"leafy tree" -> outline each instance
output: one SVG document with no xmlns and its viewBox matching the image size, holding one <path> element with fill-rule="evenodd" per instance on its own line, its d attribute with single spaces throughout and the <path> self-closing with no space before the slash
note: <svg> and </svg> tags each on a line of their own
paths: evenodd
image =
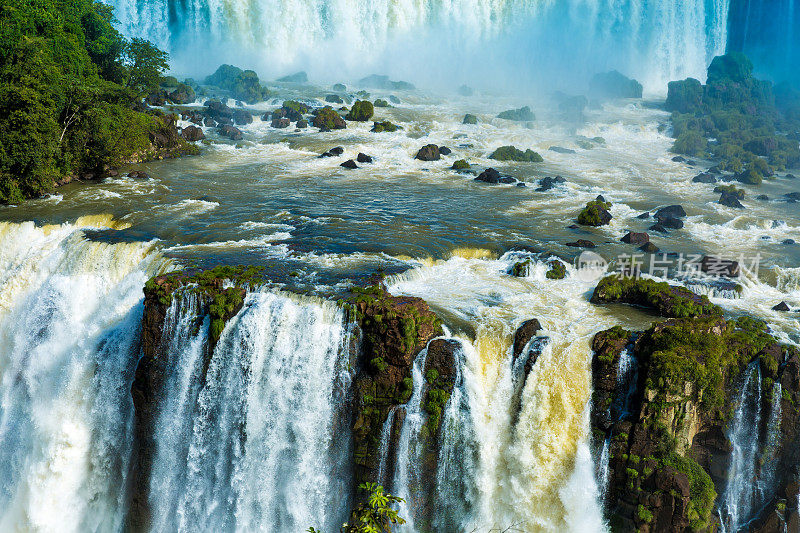
<svg viewBox="0 0 800 533">
<path fill-rule="evenodd" d="M 139 38 L 133 38 L 125 49 L 125 57 L 129 72 L 129 76 L 127 85 L 135 90 L 140 94 L 145 94 L 153 91 L 158 88 L 161 76 L 169 67 L 167 53 L 158 49 L 152 42 Z"/>
<path fill-rule="evenodd" d="M 385 492 L 383 487 L 374 483 L 364 483 L 359 486 L 360 490 L 365 491 L 369 494 L 366 502 L 360 503 L 351 515 L 350 521 L 341 527 L 341 533 L 392 533 L 397 525 L 403 525 L 405 521 L 392 506 L 405 500 Z M 306 532 L 310 533 L 321 533 L 311 526 Z"/>
</svg>

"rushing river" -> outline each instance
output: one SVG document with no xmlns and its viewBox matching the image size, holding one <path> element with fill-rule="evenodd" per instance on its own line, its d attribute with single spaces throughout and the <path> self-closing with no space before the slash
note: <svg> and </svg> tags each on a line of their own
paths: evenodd
<svg viewBox="0 0 800 533">
<path fill-rule="evenodd" d="M 0 210 L 0 530 L 114 531 L 124 525 L 132 433 L 130 386 L 136 361 L 143 284 L 148 277 L 181 265 L 264 264 L 273 283 L 252 292 L 215 347 L 202 388 L 194 378 L 205 333 L 187 328 L 197 311 L 191 299 L 174 302 L 168 317 L 171 342 L 182 363 L 168 382 L 152 476 L 154 531 L 193 530 L 202 522 L 215 531 L 300 530 L 313 524 L 329 529 L 346 517 L 346 502 L 335 497 L 348 482 L 348 441 L 337 420 L 347 385 L 348 327 L 340 310 L 320 298 L 336 295 L 353 282 L 382 269 L 391 293 L 423 297 L 446 323 L 450 335 L 459 342 L 459 383 L 444 417 L 448 440 L 441 459 L 448 476 L 436 480 L 442 532 L 515 526 L 527 531 L 600 531 L 605 529 L 589 446 L 590 346 L 594 333 L 617 324 L 641 330 L 654 318 L 642 311 L 619 306 L 597 307 L 588 302 L 594 283 L 569 266 L 567 280 L 546 280 L 548 253 L 572 261 L 580 251 L 565 244 L 580 238 L 597 242 L 596 253 L 609 260 L 636 249 L 619 241 L 627 230 L 644 231 L 653 223 L 636 216 L 668 204 L 684 205 L 686 228 L 650 237 L 664 252 L 718 254 L 759 260 L 758 272 L 745 276 L 740 296 L 701 286 L 726 312 L 763 317 L 783 341 L 797 342 L 798 315 L 771 310 L 780 300 L 800 307 L 800 245 L 783 243 L 800 239 L 800 204 L 784 201 L 783 194 L 800 190 L 800 182 L 780 175 L 757 188 L 745 185 L 744 211 L 718 205 L 713 186 L 690 181 L 705 165 L 672 161 L 667 115 L 652 101 L 620 101 L 589 109 L 584 124 L 564 125 L 551 100 L 372 91 L 372 98 L 396 95 L 402 103 L 376 113 L 403 126 L 395 133 L 370 133 L 370 124 L 350 122 L 345 130 L 325 133 L 274 129 L 257 118 L 239 143 L 223 142 L 212 130 L 200 156 L 138 165 L 150 178 L 113 177 L 100 184 L 69 184 L 47 198 Z M 509 410 L 516 386 L 510 362 L 511 336 L 522 321 L 537 317 L 550 340 L 521 389 L 518 414 Z M 613 203 L 611 224 L 597 229 L 570 229 L 581 207 L 600 194 Z M 488 185 L 450 169 L 455 159 L 467 159 L 477 171 L 492 165 L 528 186 Z M 510 144 L 542 153 L 544 163 L 498 163 L 487 158 L 495 148 Z M 413 501 L 414 464 L 397 460 L 393 490 Z M 531 127 L 495 118 L 500 110 L 531 104 L 539 119 Z M 429 143 L 449 146 L 453 154 L 433 163 L 414 160 L 417 149 Z M 326 87 L 284 87 L 279 98 L 323 99 Z M 506 275 L 515 260 L 539 252 L 526 277 Z M 362 151 L 375 160 L 352 171 L 338 165 Z M 542 177 L 559 175 L 566 182 L 546 191 L 535 191 Z M 404 430 L 412 458 L 414 396 Z M 580 148 L 577 136 L 604 138 L 591 149 Z M 334 145 L 344 147 L 343 157 L 317 157 Z M 259 115 L 280 105 L 277 101 L 251 106 Z M 245 444 L 230 436 L 243 426 L 250 438 Z M 479 125 L 462 125 L 466 112 L 477 114 Z M 414 506 L 404 508 L 413 524 Z"/>
</svg>

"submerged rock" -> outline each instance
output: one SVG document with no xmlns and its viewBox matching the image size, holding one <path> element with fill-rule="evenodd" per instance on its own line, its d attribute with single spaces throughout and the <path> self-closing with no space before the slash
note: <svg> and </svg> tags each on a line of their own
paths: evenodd
<svg viewBox="0 0 800 533">
<path fill-rule="evenodd" d="M 342 155 L 344 151 L 343 147 L 339 146 L 332 148 L 325 152 L 319 156 L 320 158 L 331 157 L 337 157 Z"/>
<path fill-rule="evenodd" d="M 551 151 L 562 154 L 575 154 L 576 152 L 575 150 L 558 146 L 552 146 L 548 149 Z"/>
<path fill-rule="evenodd" d="M 554 177 L 545 177 L 540 180 L 539 185 L 535 190 L 538 192 L 544 192 L 549 190 L 553 188 L 558 184 L 567 182 L 564 178 L 559 175 Z"/>
<path fill-rule="evenodd" d="M 595 248 L 596 246 L 594 242 L 584 239 L 578 239 L 577 241 L 571 242 L 566 243 L 566 246 L 572 247 L 585 248 Z"/>
</svg>

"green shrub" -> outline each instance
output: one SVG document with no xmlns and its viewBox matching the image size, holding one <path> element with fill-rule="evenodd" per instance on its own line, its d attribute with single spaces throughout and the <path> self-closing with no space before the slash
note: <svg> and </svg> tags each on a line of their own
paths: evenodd
<svg viewBox="0 0 800 533">
<path fill-rule="evenodd" d="M 374 115 L 374 108 L 372 103 L 366 100 L 357 100 L 352 106 L 345 118 L 348 120 L 359 121 L 363 122 L 368 120 Z"/>
</svg>

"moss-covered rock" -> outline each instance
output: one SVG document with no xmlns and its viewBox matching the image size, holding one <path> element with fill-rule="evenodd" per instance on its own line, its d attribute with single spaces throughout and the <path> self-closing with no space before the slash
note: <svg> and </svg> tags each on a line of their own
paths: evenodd
<svg viewBox="0 0 800 533">
<path fill-rule="evenodd" d="M 464 119 L 463 117 L 462 123 L 468 125 L 474 125 L 478 123 L 478 120 L 476 116 L 472 114 L 465 114 Z"/>
<path fill-rule="evenodd" d="M 454 170 L 462 170 L 469 169 L 471 165 L 470 165 L 465 159 L 455 160 L 451 168 Z"/>
<path fill-rule="evenodd" d="M 564 279 L 566 276 L 566 265 L 562 261 L 558 260 L 553 260 L 548 263 L 550 268 L 545 274 L 546 278 L 555 280 Z"/>
<path fill-rule="evenodd" d="M 385 108 L 391 107 L 391 106 L 388 101 L 379 98 L 374 101 L 374 107 Z"/>
<path fill-rule="evenodd" d="M 270 96 L 271 92 L 265 87 L 261 85 L 258 75 L 253 70 L 243 70 L 237 67 L 231 65 L 223 64 L 211 75 L 205 79 L 205 84 L 216 86 L 229 92 L 233 98 L 252 104 L 266 100 Z"/>
<path fill-rule="evenodd" d="M 369 120 L 374 115 L 374 108 L 372 103 L 367 100 L 357 100 L 352 106 L 345 118 L 348 120 L 357 121 L 361 121 L 361 122 Z"/>
<path fill-rule="evenodd" d="M 410 388 L 408 384 L 414 359 L 432 338 L 442 334 L 441 322 L 422 299 L 411 297 L 394 297 L 379 286 L 371 286 L 366 288 L 354 288 L 352 296 L 340 302 L 359 325 L 363 337 L 357 375 L 354 384 L 355 420 L 353 431 L 356 477 L 358 482 L 375 479 L 380 458 L 379 454 L 381 429 L 391 407 L 407 401 Z"/>
<path fill-rule="evenodd" d="M 376 133 L 387 132 L 394 132 L 401 128 L 397 125 L 387 120 L 385 121 L 373 122 L 373 126 L 371 131 Z"/>
<path fill-rule="evenodd" d="M 666 317 L 690 317 L 706 315 L 711 316 L 722 316 L 722 311 L 718 306 L 711 304 L 706 296 L 701 296 L 683 287 L 670 285 L 666 282 L 657 282 L 651 279 L 646 279 L 629 276 L 615 276 L 602 278 L 595 289 L 591 298 L 591 302 L 596 304 L 609 303 L 625 303 L 645 307 L 653 310 Z"/>
<path fill-rule="evenodd" d="M 501 161 L 532 162 L 542 162 L 543 160 L 540 154 L 530 149 L 523 151 L 513 146 L 512 145 L 498 147 L 488 158 Z"/>
<path fill-rule="evenodd" d="M 608 210 L 611 208 L 611 203 L 598 199 L 588 203 L 581 211 L 578 216 L 577 220 L 579 224 L 596 227 L 609 224 L 612 218 L 612 216 Z"/>
<path fill-rule="evenodd" d="M 523 107 L 518 109 L 513 109 L 504 111 L 498 114 L 498 118 L 503 119 L 515 121 L 535 121 L 535 115 L 527 105 Z"/>
<path fill-rule="evenodd" d="M 627 77 L 615 70 L 605 73 L 599 73 L 594 75 L 590 82 L 590 92 L 594 95 L 606 98 L 642 98 L 643 86 L 637 81 Z"/>
<path fill-rule="evenodd" d="M 342 129 L 346 128 L 346 121 L 334 110 L 330 106 L 326 106 L 318 110 L 314 116 L 312 123 L 315 127 L 325 130 Z"/>
</svg>

